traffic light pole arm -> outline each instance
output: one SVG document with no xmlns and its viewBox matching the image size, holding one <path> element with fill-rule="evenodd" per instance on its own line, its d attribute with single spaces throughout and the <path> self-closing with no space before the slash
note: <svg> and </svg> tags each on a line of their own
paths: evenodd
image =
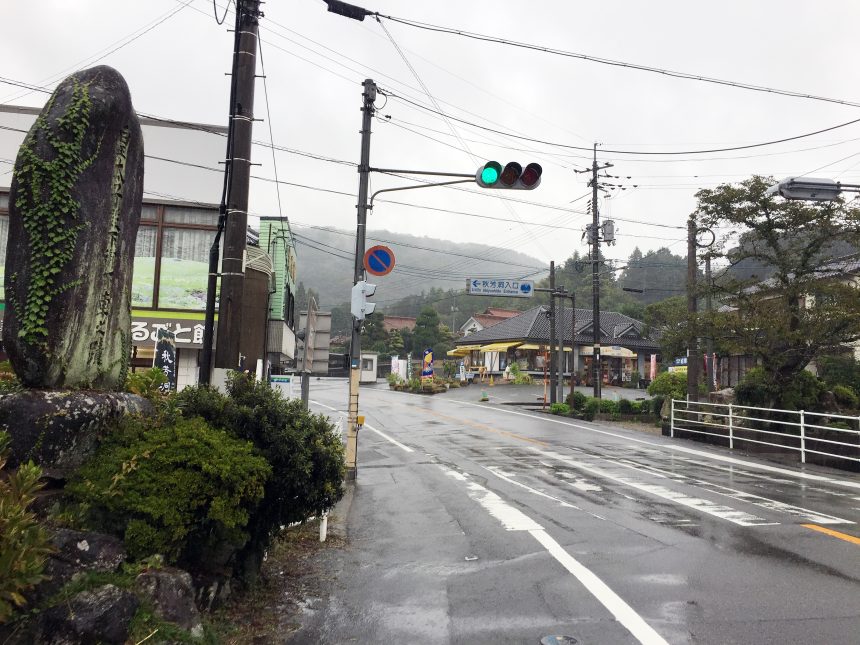
<svg viewBox="0 0 860 645">
<path fill-rule="evenodd" d="M 415 186 L 397 187 L 395 188 L 381 189 L 375 192 L 371 196 L 368 208 L 372 210 L 374 198 L 381 193 L 401 191 L 426 188 L 458 184 L 467 183 L 474 183 L 474 177 L 470 175 L 471 178 L 467 180 L 460 180 L 423 184 Z M 449 175 L 452 176 L 463 176 L 461 175 Z"/>
<path fill-rule="evenodd" d="M 370 172 L 377 172 L 387 174 L 402 174 L 423 175 L 434 176 L 457 177 L 470 178 L 474 180 L 474 173 L 456 173 L 432 171 L 423 171 L 396 169 L 370 168 Z"/>
</svg>

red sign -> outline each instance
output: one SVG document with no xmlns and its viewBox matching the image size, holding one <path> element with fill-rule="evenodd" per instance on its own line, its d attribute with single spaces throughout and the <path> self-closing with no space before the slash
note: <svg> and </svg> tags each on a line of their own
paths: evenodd
<svg viewBox="0 0 860 645">
<path fill-rule="evenodd" d="M 384 276 L 390 273 L 393 269 L 395 264 L 395 260 L 393 252 L 390 248 L 382 245 L 378 245 L 368 249 L 364 256 L 364 267 L 367 272 L 375 276 Z"/>
</svg>

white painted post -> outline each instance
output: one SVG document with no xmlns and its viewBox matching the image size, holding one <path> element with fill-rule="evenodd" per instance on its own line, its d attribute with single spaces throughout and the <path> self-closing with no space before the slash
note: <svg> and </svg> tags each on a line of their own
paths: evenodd
<svg viewBox="0 0 860 645">
<path fill-rule="evenodd" d="M 805 415 L 803 410 L 799 411 L 800 425 L 800 441 L 801 463 L 806 463 L 805 448 Z"/>
<path fill-rule="evenodd" d="M 319 528 L 319 538 L 320 542 L 325 542 L 327 538 L 327 517 L 328 513 L 324 512 L 321 518 Z"/>
<path fill-rule="evenodd" d="M 675 408 L 675 401 L 672 397 L 670 407 L 670 437 L 674 439 L 674 430 Z"/>
<path fill-rule="evenodd" d="M 733 449 L 733 405 L 728 403 L 728 418 L 729 440 L 729 445 L 730 449 Z"/>
</svg>

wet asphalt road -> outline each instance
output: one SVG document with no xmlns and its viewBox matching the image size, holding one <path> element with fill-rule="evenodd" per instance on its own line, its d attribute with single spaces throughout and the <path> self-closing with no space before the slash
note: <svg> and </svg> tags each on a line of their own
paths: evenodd
<svg viewBox="0 0 860 645">
<path fill-rule="evenodd" d="M 293 643 L 539 643 L 544 635 L 563 634 L 589 644 L 644 643 L 860 643 L 860 476 L 841 471 L 784 464 L 701 444 L 529 412 L 497 403 L 506 397 L 502 387 L 495 390 L 496 402 L 478 403 L 479 387 L 470 387 L 431 397 L 392 392 L 385 388 L 361 388 L 360 405 L 368 424 L 360 433 L 358 477 L 346 521 L 348 546 L 324 552 L 322 566 L 328 580 L 323 597 L 311 602 Z M 313 381 L 311 388 L 312 409 L 337 418 L 347 406 L 344 381 Z"/>
</svg>

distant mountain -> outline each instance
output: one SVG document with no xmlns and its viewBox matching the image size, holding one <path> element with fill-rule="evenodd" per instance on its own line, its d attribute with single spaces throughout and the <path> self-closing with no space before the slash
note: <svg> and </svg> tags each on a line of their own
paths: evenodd
<svg viewBox="0 0 860 645">
<path fill-rule="evenodd" d="M 388 276 L 371 278 L 378 287 L 374 300 L 389 302 L 428 291 L 432 288 L 463 290 L 468 277 L 493 277 L 543 279 L 548 273 L 548 264 L 526 254 L 478 243 L 457 243 L 439 239 L 385 231 L 374 231 L 367 237 L 367 249 L 379 243 L 391 248 L 396 257 L 395 269 Z M 297 281 L 318 293 L 323 307 L 329 307 L 349 301 L 352 283 L 355 246 L 355 232 L 292 226 L 297 248 Z"/>
</svg>

